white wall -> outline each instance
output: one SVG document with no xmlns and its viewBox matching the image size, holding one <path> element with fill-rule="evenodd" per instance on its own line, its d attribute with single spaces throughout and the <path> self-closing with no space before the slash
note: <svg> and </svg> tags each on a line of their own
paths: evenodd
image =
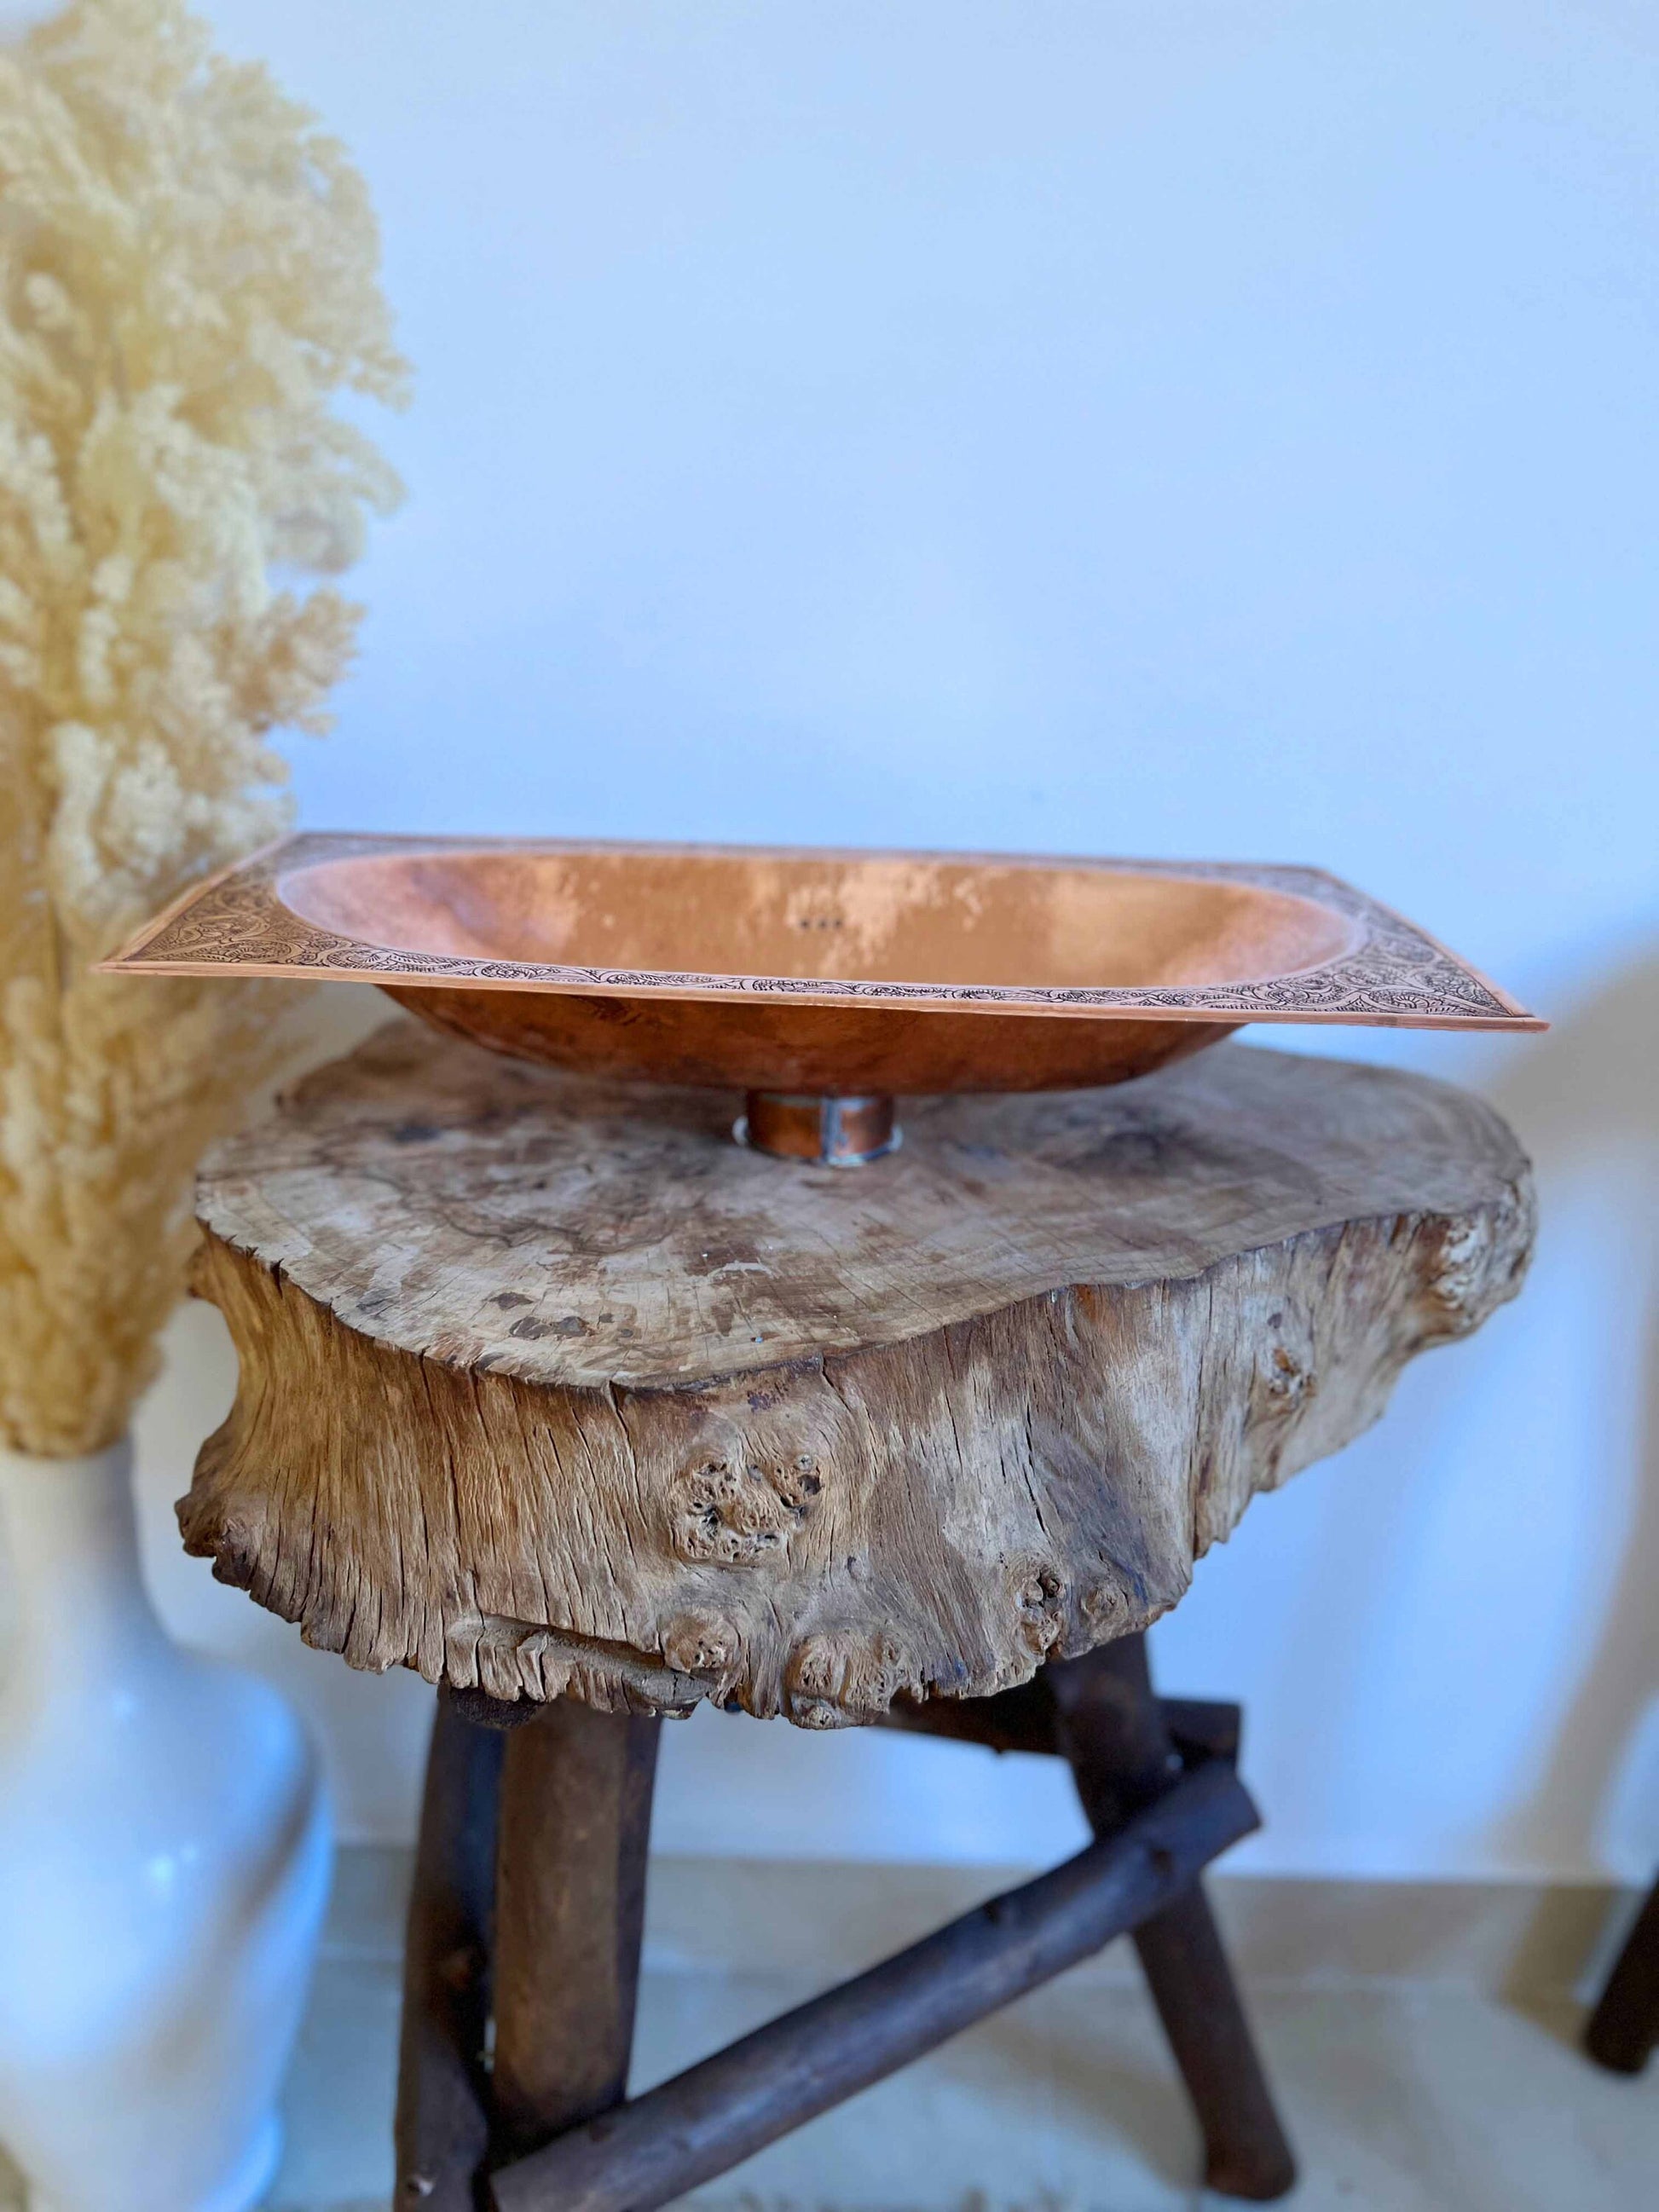
<svg viewBox="0 0 1659 2212">
<path fill-rule="evenodd" d="M 1511 1115 L 1540 1158 L 1545 1230 L 1531 1287 L 1474 1343 L 1421 1361 L 1381 1430 L 1255 1510 L 1155 1641 L 1167 1684 L 1249 1698 L 1249 1766 L 1270 1825 L 1236 1860 L 1267 1871 L 1645 1875 L 1659 1850 L 1659 1417 L 1652 1397 L 1656 1021 L 1655 344 L 1659 313 L 1659 14 L 1627 0 L 217 0 L 209 10 L 234 52 L 264 56 L 353 145 L 376 192 L 418 404 L 386 434 L 412 489 L 360 578 L 374 612 L 335 738 L 295 753 L 304 817 L 316 825 L 891 842 L 1317 860 L 1406 908 L 1557 1019 L 1543 1042 L 1346 1035 L 1340 1048 L 1479 1084 Z M 951 1747 L 856 1735 L 825 1740 L 716 1716 L 672 1733 L 658 1839 L 680 1850 L 999 1858 L 1050 1856 L 1079 1831 L 1058 1774 Z M 216 1316 L 187 1313 L 143 1430 L 153 1571 L 181 1629 L 265 1664 L 302 1692 L 327 1738 L 354 1832 L 404 1833 L 428 1694 L 413 1681 L 356 1680 L 179 1558 L 163 1510 L 230 1386 Z"/>
</svg>

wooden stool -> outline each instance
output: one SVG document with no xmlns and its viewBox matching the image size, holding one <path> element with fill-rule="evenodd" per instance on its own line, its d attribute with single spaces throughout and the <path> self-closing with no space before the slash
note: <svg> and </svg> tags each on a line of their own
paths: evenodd
<svg viewBox="0 0 1659 2212">
<path fill-rule="evenodd" d="M 1100 1092 L 913 1101 L 901 1154 L 852 1172 L 756 1158 L 728 1142 L 732 1100 L 562 1077 L 396 1024 L 299 1087 L 273 1121 L 218 1148 L 203 1176 L 200 1290 L 223 1308 L 241 1356 L 240 1394 L 179 1510 L 188 1547 L 354 1666 L 410 1665 L 441 1686 L 411 1910 L 398 2124 L 400 2201 L 461 2212 L 489 2189 L 499 2212 L 643 2212 L 697 2185 L 1125 1931 L 1133 1936 L 1204 2132 L 1211 2185 L 1248 2198 L 1282 2193 L 1293 2172 L 1197 1875 L 1256 1820 L 1236 1774 L 1237 1711 L 1154 1697 L 1140 1632 L 1187 1589 L 1194 1557 L 1232 1528 L 1249 1500 L 1367 1426 L 1412 1353 L 1470 1330 L 1517 1286 L 1532 1232 L 1526 1165 L 1506 1128 L 1476 1100 L 1419 1078 L 1225 1045 L 1139 1083 Z M 1077 1857 L 631 2102 L 625 2101 L 658 1721 L 705 1699 L 812 1727 L 883 1723 L 1067 1758 L 1097 1840 Z"/>
</svg>

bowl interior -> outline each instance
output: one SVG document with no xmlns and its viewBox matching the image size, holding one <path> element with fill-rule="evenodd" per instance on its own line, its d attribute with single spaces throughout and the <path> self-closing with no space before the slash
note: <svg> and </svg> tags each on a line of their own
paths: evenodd
<svg viewBox="0 0 1659 2212">
<path fill-rule="evenodd" d="M 692 975 L 1012 988 L 1161 988 L 1251 982 L 1311 969 L 1350 950 L 1357 932 L 1347 918 L 1307 898 L 1258 885 L 1057 863 L 644 850 L 462 850 L 374 854 L 320 861 L 281 876 L 277 896 L 300 919 L 350 939 L 408 953 L 670 976 Z"/>
</svg>

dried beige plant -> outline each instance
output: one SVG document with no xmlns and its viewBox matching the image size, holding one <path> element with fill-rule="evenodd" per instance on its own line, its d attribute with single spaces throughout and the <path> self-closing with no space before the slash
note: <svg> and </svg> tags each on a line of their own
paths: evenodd
<svg viewBox="0 0 1659 2212">
<path fill-rule="evenodd" d="M 113 1439 L 152 1369 L 155 1335 L 179 1292 L 191 1237 L 189 1184 L 198 1152 L 281 1051 L 286 998 L 276 987 L 94 976 L 88 967 L 187 884 L 268 838 L 285 823 L 284 765 L 267 740 L 279 725 L 320 732 L 326 696 L 350 655 L 357 612 L 330 588 L 276 588 L 272 576 L 338 572 L 359 550 L 366 511 L 392 505 L 398 484 L 367 437 L 334 411 L 342 391 L 398 401 L 404 377 L 377 278 L 378 239 L 364 185 L 343 149 L 257 67 L 226 62 L 179 0 L 79 0 L 0 59 L 0 1442 L 38 1454 L 76 1455 Z"/>
</svg>

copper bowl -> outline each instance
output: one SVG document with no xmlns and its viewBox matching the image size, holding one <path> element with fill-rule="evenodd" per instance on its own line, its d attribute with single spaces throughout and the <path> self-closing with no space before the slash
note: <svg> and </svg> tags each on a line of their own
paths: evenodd
<svg viewBox="0 0 1659 2212">
<path fill-rule="evenodd" d="M 605 1075 L 743 1089 L 750 1094 L 746 1134 L 763 1148 L 835 1160 L 872 1157 L 889 1146 L 893 1093 L 1077 1088 L 1120 1082 L 1198 1049 L 1249 1021 L 1537 1030 L 1542 1024 L 1416 927 L 1322 871 L 1246 865 L 501 840 L 306 835 L 288 840 L 191 890 L 104 966 L 111 972 L 368 979 L 437 1026 L 517 1056 Z"/>
</svg>

